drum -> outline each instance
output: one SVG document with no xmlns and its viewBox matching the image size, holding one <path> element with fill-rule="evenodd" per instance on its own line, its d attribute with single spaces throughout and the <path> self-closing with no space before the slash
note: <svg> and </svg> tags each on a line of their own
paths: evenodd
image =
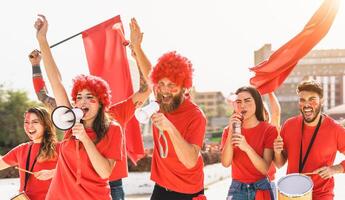
<svg viewBox="0 0 345 200">
<path fill-rule="evenodd" d="M 295 173 L 294 174 L 290 174 L 284 177 L 280 178 L 277 185 L 278 189 L 278 200 L 312 200 L 312 195 L 313 183 L 310 177 L 301 174 Z"/>
<path fill-rule="evenodd" d="M 12 200 L 30 200 L 28 196 L 24 193 L 21 193 L 17 195 L 14 197 L 10 199 Z"/>
</svg>

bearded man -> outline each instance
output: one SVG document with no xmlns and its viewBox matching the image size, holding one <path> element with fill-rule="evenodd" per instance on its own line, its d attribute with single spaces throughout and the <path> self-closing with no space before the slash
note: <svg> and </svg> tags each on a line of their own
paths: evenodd
<svg viewBox="0 0 345 200">
<path fill-rule="evenodd" d="M 331 118 L 321 112 L 323 103 L 323 90 L 318 82 L 312 80 L 303 81 L 298 85 L 297 92 L 299 99 L 299 107 L 301 115 L 290 118 L 286 121 L 281 130 L 281 136 L 276 139 L 274 143 L 274 162 L 280 169 L 288 160 L 287 174 L 294 173 L 309 173 L 314 185 L 312 200 L 332 200 L 334 197 L 334 180 L 333 175 L 337 173 L 344 173 L 345 165 L 345 161 L 335 165 L 333 164 L 338 151 L 345 154 L 345 129 Z"/>
<path fill-rule="evenodd" d="M 156 183 L 150 200 L 191 200 L 194 198 L 198 198 L 204 194 L 204 185 L 203 162 L 200 152 L 202 147 L 205 134 L 206 119 L 201 109 L 191 101 L 188 94 L 188 90 L 192 85 L 192 64 L 188 59 L 174 52 L 170 52 L 163 55 L 158 61 L 152 72 L 151 78 L 154 85 L 154 91 L 157 102 L 160 104 L 160 111 L 152 116 L 153 128 L 154 148 L 151 169 L 151 179 Z"/>
</svg>

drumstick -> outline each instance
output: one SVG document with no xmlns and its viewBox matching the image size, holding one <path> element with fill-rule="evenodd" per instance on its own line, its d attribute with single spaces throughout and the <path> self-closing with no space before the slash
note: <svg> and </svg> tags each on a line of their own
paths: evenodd
<svg viewBox="0 0 345 200">
<path fill-rule="evenodd" d="M 319 174 L 314 172 L 309 172 L 307 173 L 301 173 L 304 175 L 312 175 Z"/>
<path fill-rule="evenodd" d="M 32 172 L 18 167 L 14 167 L 20 171 L 21 171 L 31 174 L 35 174 Z"/>
</svg>

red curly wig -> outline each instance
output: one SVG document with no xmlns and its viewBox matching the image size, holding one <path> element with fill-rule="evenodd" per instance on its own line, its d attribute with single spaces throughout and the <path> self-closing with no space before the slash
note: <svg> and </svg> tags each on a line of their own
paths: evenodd
<svg viewBox="0 0 345 200">
<path fill-rule="evenodd" d="M 154 84 L 157 84 L 159 80 L 163 78 L 167 78 L 171 81 L 178 85 L 188 89 L 188 88 L 192 87 L 192 72 L 193 74 L 192 64 L 187 58 L 180 55 L 175 52 L 177 51 L 173 51 L 165 54 L 158 59 L 158 62 L 154 68 L 151 75 L 151 78 Z"/>
<path fill-rule="evenodd" d="M 98 98 L 98 99 L 102 104 L 105 110 L 106 109 L 107 109 L 110 104 L 111 100 L 111 91 L 107 82 L 101 78 L 96 76 L 90 75 L 77 75 L 73 80 L 73 86 L 71 94 L 73 101 L 76 101 L 76 97 L 78 93 L 84 89 L 85 89 L 89 90 L 92 94 Z"/>
</svg>

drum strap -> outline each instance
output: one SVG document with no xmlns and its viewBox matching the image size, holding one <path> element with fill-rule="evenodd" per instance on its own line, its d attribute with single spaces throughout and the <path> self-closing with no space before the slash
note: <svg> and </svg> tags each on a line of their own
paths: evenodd
<svg viewBox="0 0 345 200">
<path fill-rule="evenodd" d="M 300 144 L 300 148 L 299 165 L 299 173 L 302 173 L 302 171 L 304 167 L 310 152 L 312 146 L 314 142 L 319 129 L 321 124 L 322 119 L 322 115 L 321 115 L 317 125 L 316 129 L 315 129 L 310 142 L 307 149 L 307 150 L 302 162 L 302 144 L 304 128 L 304 121 L 302 118 L 302 135 Z"/>
<path fill-rule="evenodd" d="M 32 171 L 33 169 L 35 164 L 36 164 L 38 154 L 35 158 L 30 170 L 29 170 L 30 160 L 32 145 L 34 144 L 31 144 L 29 148 L 28 154 L 26 162 L 26 170 L 29 171 L 33 172 Z M 23 191 L 25 192 L 26 190 L 27 183 L 29 179 L 30 175 L 29 173 L 25 172 L 25 176 L 24 185 Z"/>
</svg>

